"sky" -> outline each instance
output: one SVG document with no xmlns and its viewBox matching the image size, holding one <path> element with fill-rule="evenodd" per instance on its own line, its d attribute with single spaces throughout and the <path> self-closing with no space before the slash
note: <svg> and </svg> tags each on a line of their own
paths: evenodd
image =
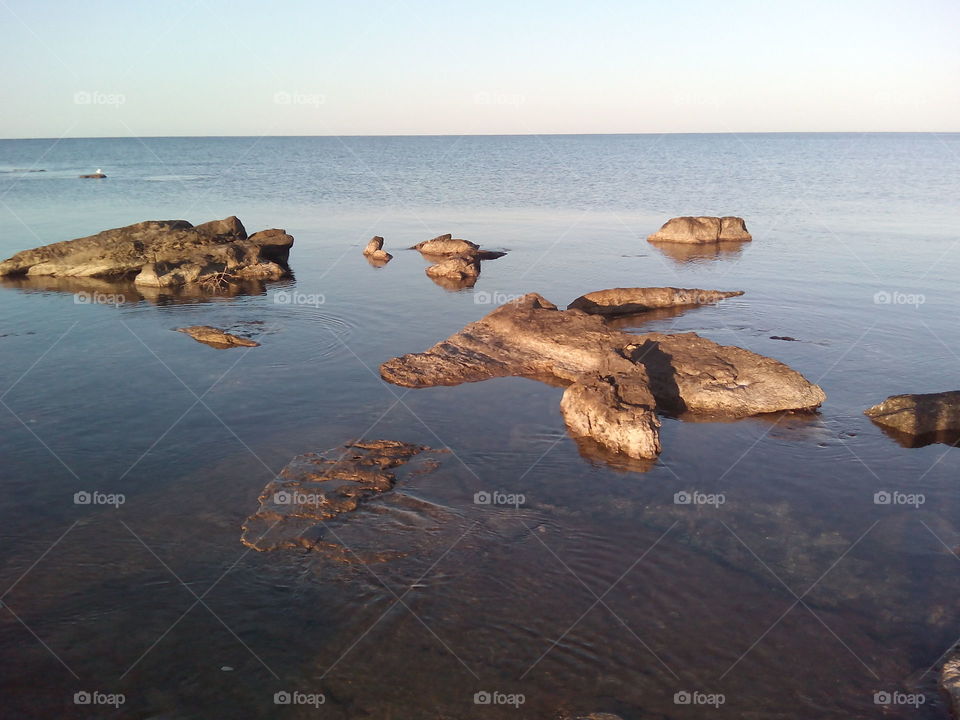
<svg viewBox="0 0 960 720">
<path fill-rule="evenodd" d="M 529 0 L 434 0 L 262 1 L 235 0 L 0 0 L 0 138 L 56 137 L 601 133 L 836 131 L 960 131 L 960 0 L 865 1 L 775 0 L 599 0 L 576 2 Z"/>
</svg>

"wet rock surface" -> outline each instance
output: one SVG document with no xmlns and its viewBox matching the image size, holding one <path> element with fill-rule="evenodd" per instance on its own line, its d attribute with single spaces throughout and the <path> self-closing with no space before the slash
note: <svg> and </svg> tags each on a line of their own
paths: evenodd
<svg viewBox="0 0 960 720">
<path fill-rule="evenodd" d="M 437 466 L 436 455 L 443 452 L 424 446 L 389 440 L 354 442 L 325 453 L 309 453 L 297 456 L 264 489 L 259 497 L 260 508 L 244 521 L 241 540 L 247 546 L 259 551 L 298 547 L 311 548 L 324 541 L 326 522 L 356 510 L 365 502 L 392 489 L 399 480 L 412 475 L 432 472 Z"/>
<path fill-rule="evenodd" d="M 406 388 L 457 384 L 507 376 L 521 376 L 553 383 L 581 385 L 569 388 L 563 411 L 574 435 L 586 434 L 601 444 L 636 457 L 650 457 L 660 450 L 652 410 L 678 415 L 690 412 L 734 418 L 786 410 L 815 410 L 826 398 L 822 390 L 782 363 L 734 346 L 723 346 L 692 333 L 669 335 L 659 333 L 629 334 L 612 327 L 601 317 L 575 309 L 563 311 L 534 292 L 499 308 L 426 351 L 388 360 L 380 366 L 383 379 Z"/>
<path fill-rule="evenodd" d="M 190 335 L 193 339 L 217 349 L 226 349 L 234 347 L 257 347 L 261 344 L 248 338 L 242 337 L 211 326 L 189 326 L 191 327 L 178 328 L 177 331 Z"/>
<path fill-rule="evenodd" d="M 278 228 L 262 231 L 249 236 L 236 216 L 195 226 L 184 220 L 143 222 L 78 239 L 60 242 L 21 252 L 0 263 L 0 276 L 36 276 L 90 278 L 119 281 L 132 279 L 136 285 L 148 287 L 177 287 L 193 284 L 206 284 L 215 290 L 235 282 L 278 279 L 289 274 L 287 262 L 293 238 Z"/>
<path fill-rule="evenodd" d="M 380 236 L 374 236 L 363 249 L 363 254 L 373 266 L 383 266 L 393 258 L 391 254 L 383 250 L 384 238 Z"/>
<path fill-rule="evenodd" d="M 908 436 L 918 437 L 935 435 L 939 433 L 952 434 L 960 432 L 960 391 L 948 391 L 939 393 L 894 395 L 863 412 L 875 423 Z"/>
<path fill-rule="evenodd" d="M 712 304 L 725 299 L 743 295 L 744 291 L 724 291 L 667 287 L 642 287 L 638 288 L 615 288 L 592 292 L 577 298 L 569 304 L 568 309 L 578 309 L 588 313 L 606 316 L 613 316 L 635 314 L 655 309 Z"/>
<path fill-rule="evenodd" d="M 724 242 L 744 242 L 753 240 L 751 234 L 747 231 L 744 220 L 738 217 L 685 216 L 670 219 L 655 233 L 647 237 L 649 242 L 655 242 L 697 244 L 710 244 Z"/>
<path fill-rule="evenodd" d="M 941 669 L 939 680 L 940 688 L 947 694 L 952 712 L 954 718 L 960 717 L 960 652 L 955 648 L 944 663 Z"/>
</svg>

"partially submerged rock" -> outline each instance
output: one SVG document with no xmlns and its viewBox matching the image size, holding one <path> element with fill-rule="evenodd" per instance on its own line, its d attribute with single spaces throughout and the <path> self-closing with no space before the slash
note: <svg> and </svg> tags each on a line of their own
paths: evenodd
<svg viewBox="0 0 960 720">
<path fill-rule="evenodd" d="M 393 488 L 398 480 L 397 474 L 402 469 L 407 475 L 432 471 L 437 464 L 429 455 L 439 452 L 427 447 L 397 441 L 382 440 L 369 442 L 354 442 L 326 454 L 309 453 L 295 457 L 264 489 L 259 497 L 260 508 L 244 521 L 241 542 L 254 550 L 265 551 L 281 548 L 312 547 L 322 538 L 324 524 L 342 514 L 357 510 L 362 503 Z M 422 454 L 417 464 L 411 464 L 412 459 Z"/>
<path fill-rule="evenodd" d="M 225 349 L 233 347 L 259 347 L 259 343 L 248 338 L 242 337 L 211 326 L 191 326 L 177 329 L 178 332 L 182 332 L 187 334 L 197 341 L 219 349 Z"/>
<path fill-rule="evenodd" d="M 461 239 L 454 239 L 451 234 L 445 234 L 417 244 L 411 247 L 411 249 L 417 250 L 426 255 L 441 256 L 456 256 L 473 255 L 479 252 L 480 248 L 477 244 Z"/>
<path fill-rule="evenodd" d="M 647 237 L 649 242 L 656 242 L 706 244 L 725 242 L 738 242 L 751 241 L 752 237 L 748 231 L 742 218 L 730 216 L 719 217 L 700 216 L 696 217 L 685 216 L 670 219 L 655 233 Z"/>
<path fill-rule="evenodd" d="M 480 261 L 475 257 L 466 257 L 454 256 L 426 268 L 425 273 L 432 278 L 446 278 L 460 281 L 478 277 L 480 272 Z"/>
<path fill-rule="evenodd" d="M 592 292 L 579 297 L 569 304 L 568 309 L 578 309 L 591 314 L 610 316 L 635 314 L 655 309 L 712 304 L 727 298 L 744 295 L 744 291 L 723 291 L 666 287 L 645 287 L 643 288 L 616 288 Z"/>
<path fill-rule="evenodd" d="M 949 698 L 953 717 L 960 717 L 960 652 L 955 648 L 951 654 L 944 663 L 940 672 L 939 685 Z"/>
<path fill-rule="evenodd" d="M 99 172 L 84 174 L 77 176 L 82 179 L 103 179 L 107 177 L 105 173 Z"/>
<path fill-rule="evenodd" d="M 183 220 L 165 221 L 149 221 L 105 231 L 92 236 L 60 242 L 21 252 L 0 263 L 0 276 L 90 277 L 116 281 L 133 279 L 136 284 L 149 287 L 177 287 L 190 284 L 212 283 L 211 288 L 237 280 L 275 280 L 290 274 L 287 262 L 293 238 L 280 229 L 263 230 L 247 237 L 245 229 L 236 216 L 195 226 Z"/>
<path fill-rule="evenodd" d="M 562 410 L 574 434 L 585 434 L 608 447 L 638 458 L 649 457 L 660 449 L 653 409 L 676 415 L 693 412 L 734 418 L 786 410 L 814 410 L 826 399 L 822 390 L 786 365 L 735 346 L 723 346 L 694 334 L 628 334 L 610 326 L 603 318 L 576 309 L 563 311 L 534 292 L 499 308 L 426 351 L 388 360 L 380 366 L 381 377 L 405 388 L 451 385 L 507 376 L 517 376 L 581 386 L 569 388 Z"/>
<path fill-rule="evenodd" d="M 376 266 L 380 266 L 384 265 L 391 260 L 393 256 L 389 253 L 383 250 L 384 239 L 380 236 L 374 236 L 368 243 L 363 250 L 363 254 L 368 260 L 372 264 Z"/>
<path fill-rule="evenodd" d="M 911 436 L 920 436 L 943 432 L 952 433 L 960 431 L 960 391 L 948 391 L 939 393 L 894 395 L 865 411 L 866 415 L 877 424 Z"/>
</svg>

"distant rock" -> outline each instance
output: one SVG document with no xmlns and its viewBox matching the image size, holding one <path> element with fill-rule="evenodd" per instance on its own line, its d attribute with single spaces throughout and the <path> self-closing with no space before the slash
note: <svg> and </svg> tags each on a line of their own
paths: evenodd
<svg viewBox="0 0 960 720">
<path fill-rule="evenodd" d="M 922 394 L 905 394 L 892 396 L 864 412 L 875 423 L 908 435 L 917 436 L 942 432 L 951 432 L 960 431 L 960 391 L 949 391 L 940 393 Z"/>
<path fill-rule="evenodd" d="M 388 440 L 366 442 L 355 442 L 325 454 L 309 453 L 295 457 L 260 493 L 258 510 L 244 521 L 241 539 L 244 545 L 258 551 L 266 551 L 282 548 L 313 547 L 321 537 L 325 523 L 341 515 L 355 511 L 367 500 L 392 489 L 398 480 L 397 474 L 402 468 L 407 474 L 431 472 L 437 466 L 431 455 L 442 452 L 423 446 Z M 417 456 L 422 456 L 416 465 L 408 465 Z"/>
<path fill-rule="evenodd" d="M 653 242 L 704 244 L 727 242 L 740 242 L 751 241 L 752 237 L 748 231 L 742 218 L 729 216 L 725 217 L 709 217 L 705 216 L 693 217 L 688 216 L 669 219 L 660 230 L 648 237 L 648 241 Z"/>
<path fill-rule="evenodd" d="M 374 236 L 368 243 L 362 251 L 364 255 L 368 260 L 372 264 L 379 267 L 384 265 L 394 257 L 383 249 L 384 239 L 379 236 Z"/>
<path fill-rule="evenodd" d="M 100 172 L 95 173 L 83 174 L 77 177 L 83 179 L 103 179 L 107 177 L 105 173 Z"/>
<path fill-rule="evenodd" d="M 242 223 L 234 216 L 222 220 L 205 223 L 195 227 L 183 220 L 147 221 L 74 240 L 60 242 L 21 252 L 0 263 L 0 277 L 17 275 L 88 278 L 118 281 L 133 279 L 135 284 L 148 287 L 175 287 L 191 284 L 208 285 L 213 289 L 236 280 L 276 280 L 289 274 L 287 259 L 294 240 L 281 229 L 264 230 L 248 237 Z"/>
<path fill-rule="evenodd" d="M 445 234 L 423 242 L 414 245 L 411 249 L 417 250 L 426 255 L 443 256 L 466 256 L 478 253 L 481 250 L 477 244 L 461 239 L 452 238 L 452 234 Z"/>
<path fill-rule="evenodd" d="M 576 309 L 562 311 L 538 294 L 531 293 L 497 309 L 424 352 L 405 355 L 382 363 L 380 370 L 383 379 L 406 388 L 451 385 L 513 375 L 568 385 L 562 410 L 574 435 L 587 435 L 610 449 L 644 459 L 659 450 L 654 410 L 680 416 L 690 412 L 729 419 L 785 410 L 814 410 L 826 399 L 822 390 L 782 363 L 735 346 L 723 346 L 692 333 L 668 335 L 658 333 L 634 334 L 619 331 L 600 317 Z"/>
<path fill-rule="evenodd" d="M 226 349 L 234 347 L 257 347 L 261 344 L 248 338 L 241 337 L 211 326 L 191 326 L 177 329 L 178 332 L 186 333 L 199 342 L 206 344 L 217 349 Z"/>
<path fill-rule="evenodd" d="M 643 288 L 616 288 L 592 292 L 579 297 L 569 304 L 568 309 L 578 309 L 591 314 L 610 316 L 634 314 L 655 309 L 712 304 L 724 299 L 743 295 L 744 291 L 723 291 L 666 287 L 645 287 Z"/>
</svg>

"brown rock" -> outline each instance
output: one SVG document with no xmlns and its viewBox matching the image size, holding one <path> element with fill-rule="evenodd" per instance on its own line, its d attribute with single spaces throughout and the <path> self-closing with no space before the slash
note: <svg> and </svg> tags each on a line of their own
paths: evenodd
<svg viewBox="0 0 960 720">
<path fill-rule="evenodd" d="M 942 432 L 951 432 L 960 431 L 960 391 L 949 391 L 940 393 L 922 394 L 907 394 L 891 396 L 882 402 L 866 410 L 865 414 L 878 424 L 906 434 L 916 436 Z"/>
<path fill-rule="evenodd" d="M 429 472 L 436 467 L 436 462 L 425 455 L 422 462 L 415 466 L 405 467 L 416 455 L 440 452 L 426 447 L 395 441 L 352 442 L 328 454 L 309 453 L 295 457 L 261 493 L 258 510 L 244 521 L 241 540 L 246 546 L 259 551 L 297 547 L 313 547 L 319 539 L 325 523 L 343 514 L 355 511 L 366 501 L 393 488 L 398 479 L 396 472 L 402 467 L 408 474 Z"/>
<path fill-rule="evenodd" d="M 457 384 L 507 376 L 522 376 L 562 384 L 580 383 L 584 387 L 572 389 L 563 411 L 574 433 L 588 433 L 598 442 L 630 452 L 649 452 L 656 429 L 646 411 L 648 407 L 675 414 L 694 412 L 733 417 L 787 410 L 813 410 L 825 400 L 822 390 L 782 363 L 733 346 L 721 346 L 695 334 L 665 335 L 656 333 L 632 335 L 610 327 L 602 317 L 575 310 L 562 311 L 534 292 L 496 310 L 422 353 L 410 354 L 384 362 L 379 369 L 384 380 L 409 388 Z M 635 438 L 625 426 L 634 421 L 642 425 Z M 625 412 L 627 417 L 617 420 L 616 412 Z M 600 406 L 606 402 L 610 409 L 601 412 Z"/>
<path fill-rule="evenodd" d="M 419 243 L 411 248 L 417 250 L 426 255 L 443 256 L 458 256 L 473 255 L 479 251 L 479 245 L 465 240 L 452 238 L 451 234 L 445 234 L 423 242 Z"/>
<path fill-rule="evenodd" d="M 742 218 L 729 216 L 720 218 L 706 216 L 692 217 L 686 216 L 670 219 L 662 226 L 660 230 L 648 237 L 648 241 L 653 242 L 704 244 L 736 241 L 740 242 L 753 240 Z"/>
<path fill-rule="evenodd" d="M 77 177 L 83 179 L 103 179 L 107 177 L 104 173 L 91 173 L 89 174 L 83 174 Z"/>
<path fill-rule="evenodd" d="M 655 309 L 716 303 L 723 299 L 744 295 L 743 291 L 723 291 L 666 287 L 650 287 L 648 288 L 616 288 L 589 293 L 576 299 L 569 305 L 567 309 L 578 309 L 591 314 L 611 316 L 639 313 Z"/>
<path fill-rule="evenodd" d="M 117 281 L 133 279 L 136 284 L 151 287 L 172 287 L 199 282 L 205 277 L 218 273 L 228 280 L 234 276 L 276 279 L 289 273 L 287 259 L 294 239 L 282 230 L 266 230 L 247 237 L 240 221 L 232 217 L 194 227 L 186 221 L 149 221 L 106 231 L 88 237 L 56 243 L 21 252 L 0 263 L 0 276 L 17 275 L 98 278 Z"/>
<path fill-rule="evenodd" d="M 217 349 L 225 349 L 235 347 L 259 347 L 259 343 L 247 338 L 241 337 L 211 326 L 191 326 L 177 329 L 178 332 L 186 333 L 199 342 L 206 344 Z"/>
<path fill-rule="evenodd" d="M 459 256 L 455 256 L 442 261 L 425 269 L 426 274 L 432 278 L 446 278 L 458 281 L 465 280 L 469 278 L 476 278 L 480 272 L 480 261 L 474 256 L 463 257 Z"/>
<path fill-rule="evenodd" d="M 960 717 L 960 653 L 956 648 L 944 663 L 941 670 L 939 681 L 939 685 L 948 696 L 950 703 L 953 717 Z"/>
</svg>

